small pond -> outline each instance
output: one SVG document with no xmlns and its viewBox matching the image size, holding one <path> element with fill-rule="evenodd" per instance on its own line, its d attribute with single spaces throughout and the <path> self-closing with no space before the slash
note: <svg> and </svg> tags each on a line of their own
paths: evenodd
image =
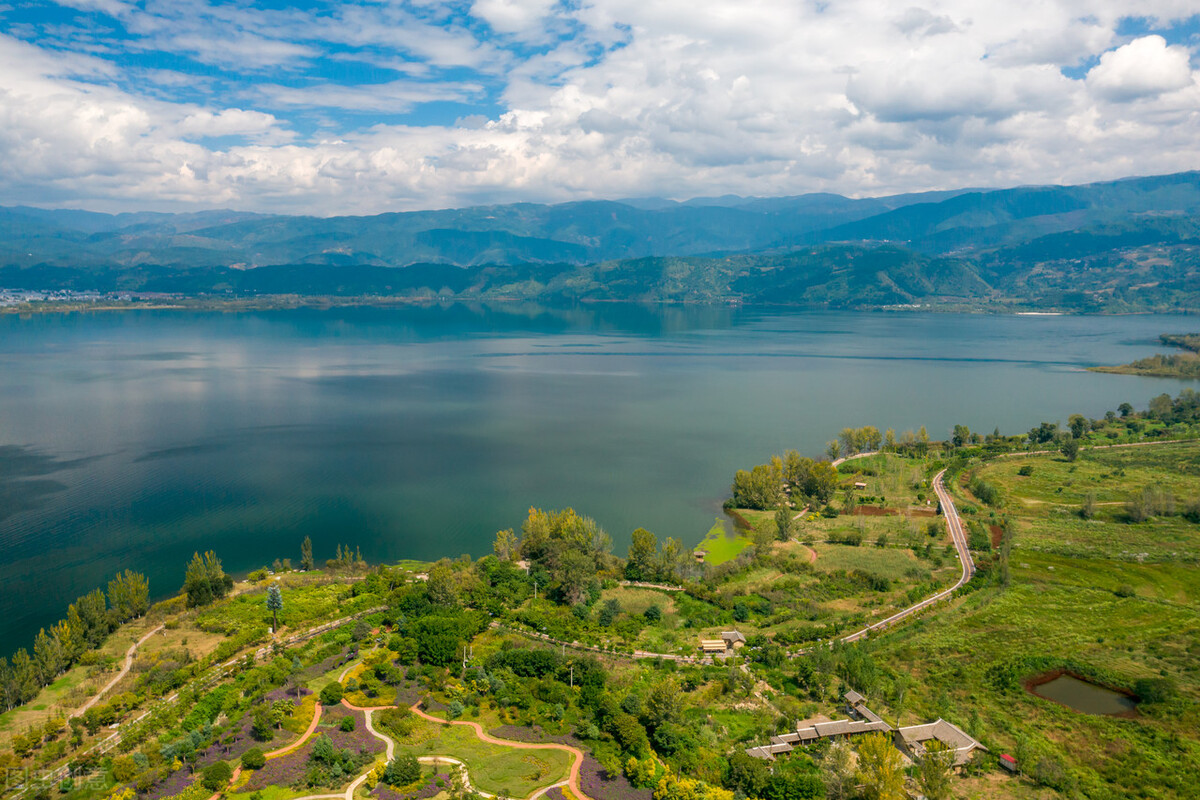
<svg viewBox="0 0 1200 800">
<path fill-rule="evenodd" d="M 1036 695 L 1059 703 L 1080 712 L 1097 715 L 1131 715 L 1136 712 L 1137 702 L 1134 698 L 1089 682 L 1068 674 L 1061 674 L 1043 683 L 1033 683 L 1029 690 Z"/>
</svg>

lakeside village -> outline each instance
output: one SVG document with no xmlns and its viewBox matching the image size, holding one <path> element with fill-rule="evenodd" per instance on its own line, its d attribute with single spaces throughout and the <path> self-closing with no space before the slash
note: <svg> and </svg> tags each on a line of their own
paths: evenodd
<svg viewBox="0 0 1200 800">
<path fill-rule="evenodd" d="M 958 425 L 951 441 L 865 429 L 843 431 L 837 459 L 813 460 L 791 452 L 735 475 L 728 512 L 695 549 L 636 529 L 623 559 L 593 520 L 573 512 L 531 509 L 519 528 L 499 531 L 490 556 L 371 566 L 345 545 L 319 568 L 307 539 L 296 569 L 284 557 L 235 583 L 211 551 L 186 565 L 183 594 L 151 605 L 147 580 L 130 570 L 69 606 L 66 616 L 0 662 L 0 795 L 6 800 L 365 800 L 490 797 L 562 800 L 872 800 L 1193 798 L 1199 765 L 1200 637 L 1200 394 L 1186 391 L 1139 412 L 1127 407 L 1092 421 L 1073 415 L 1066 430 L 1048 422 L 1021 436 L 978 435 Z"/>
</svg>

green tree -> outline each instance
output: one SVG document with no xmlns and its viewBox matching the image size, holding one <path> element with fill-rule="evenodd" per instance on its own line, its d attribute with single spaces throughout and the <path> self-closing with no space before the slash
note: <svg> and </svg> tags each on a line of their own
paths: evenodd
<svg viewBox="0 0 1200 800">
<path fill-rule="evenodd" d="M 859 439 L 860 445 L 865 451 L 872 452 L 879 450 L 882 442 L 882 437 L 878 429 L 874 426 L 865 426 L 859 430 Z"/>
<path fill-rule="evenodd" d="M 648 728 L 655 729 L 665 724 L 677 721 L 681 715 L 683 695 L 678 684 L 672 679 L 666 679 L 656 684 L 648 694 L 643 707 L 643 720 Z"/>
<path fill-rule="evenodd" d="M 274 721 L 269 707 L 264 703 L 256 707 L 252 716 L 251 737 L 257 741 L 270 741 L 274 735 Z"/>
<path fill-rule="evenodd" d="M 831 500 L 837 488 L 839 480 L 838 470 L 828 462 L 820 462 L 814 464 L 809 474 L 803 492 L 810 497 L 819 505 L 825 505 Z"/>
<path fill-rule="evenodd" d="M 813 459 L 802 457 L 796 450 L 789 450 L 784 454 L 783 480 L 794 488 L 802 487 L 813 464 Z"/>
<path fill-rule="evenodd" d="M 1090 426 L 1088 419 L 1082 415 L 1076 414 L 1071 414 L 1068 419 L 1068 428 L 1073 438 L 1078 439 L 1082 437 L 1088 430 Z"/>
<path fill-rule="evenodd" d="M 952 442 L 955 447 L 961 447 L 971 442 L 971 433 L 968 426 L 960 424 L 956 424 L 953 429 Z"/>
<path fill-rule="evenodd" d="M 888 737 L 880 733 L 873 733 L 860 737 L 858 745 L 858 770 L 857 777 L 866 800 L 904 800 L 908 797 L 903 786 L 905 778 L 901 756 Z"/>
<path fill-rule="evenodd" d="M 649 581 L 657 578 L 657 568 L 658 542 L 656 536 L 651 532 L 639 527 L 632 534 L 625 570 L 625 578 L 632 581 Z"/>
<path fill-rule="evenodd" d="M 923 794 L 930 800 L 945 800 L 950 794 L 954 754 L 941 741 L 933 740 L 926 744 L 925 751 L 918 764 L 917 775 L 917 782 Z"/>
<path fill-rule="evenodd" d="M 389 785 L 399 787 L 411 785 L 421 778 L 421 768 L 416 756 L 411 753 L 406 753 L 395 758 L 387 764 L 382 780 Z"/>
<path fill-rule="evenodd" d="M 854 754 L 848 742 L 843 738 L 833 741 L 822 761 L 820 772 L 829 800 L 844 800 L 852 794 L 855 787 Z"/>
<path fill-rule="evenodd" d="M 658 561 L 658 576 L 659 580 L 675 583 L 681 582 L 682 570 L 688 561 L 687 552 L 683 544 L 673 537 L 668 537 L 662 542 L 660 555 Z"/>
<path fill-rule="evenodd" d="M 830 460 L 836 460 L 839 456 L 841 452 L 841 446 L 838 440 L 832 440 L 827 443 L 825 452 Z"/>
<path fill-rule="evenodd" d="M 145 576 L 127 569 L 123 573 L 119 573 L 108 583 L 108 600 L 118 622 L 124 622 L 144 615 L 149 608 L 149 595 L 148 582 Z"/>
<path fill-rule="evenodd" d="M 1072 437 L 1067 437 L 1061 442 L 1060 450 L 1069 462 L 1074 462 L 1078 457 L 1080 450 L 1080 446 L 1079 439 Z"/>
<path fill-rule="evenodd" d="M 187 595 L 187 606 L 191 608 L 208 604 L 227 595 L 233 584 L 232 579 L 224 573 L 220 561 L 213 551 L 207 551 L 203 558 L 196 552 L 187 569 L 183 588 Z"/>
<path fill-rule="evenodd" d="M 792 511 L 785 505 L 781 505 L 775 514 L 776 536 L 779 541 L 786 541 L 790 540 L 792 532 Z"/>
<path fill-rule="evenodd" d="M 840 450 L 843 456 L 848 456 L 856 454 L 862 449 L 861 438 L 858 430 L 851 428 L 844 428 L 839 435 Z"/>
<path fill-rule="evenodd" d="M 512 560 L 519 550 L 520 543 L 519 539 L 512 529 L 508 528 L 497 532 L 493 547 L 495 555 L 502 561 L 508 561 Z"/>
<path fill-rule="evenodd" d="M 611 626 L 622 610 L 620 602 L 614 598 L 609 598 L 601 607 L 598 617 L 600 624 L 606 627 Z"/>
<path fill-rule="evenodd" d="M 770 769 L 764 760 L 747 756 L 744 752 L 737 751 L 728 758 L 729 768 L 724 782 L 727 788 L 739 790 L 748 797 L 764 797 L 771 778 Z"/>
<path fill-rule="evenodd" d="M 892 428 L 888 428 L 885 433 L 883 446 L 886 451 L 895 451 L 897 443 L 895 433 Z"/>
<path fill-rule="evenodd" d="M 281 591 L 278 582 L 273 582 L 268 588 L 266 602 L 267 609 L 271 611 L 273 615 L 273 631 L 278 631 L 278 613 L 283 607 L 283 601 Z"/>
<path fill-rule="evenodd" d="M 429 600 L 433 605 L 445 608 L 451 608 L 457 606 L 458 598 L 457 582 L 454 575 L 453 569 L 448 559 L 441 559 L 429 569 L 426 587 Z"/>
<path fill-rule="evenodd" d="M 743 470 L 737 471 L 732 488 L 733 500 L 737 507 L 757 509 L 768 509 L 778 506 L 782 497 L 781 484 L 783 476 L 783 465 L 781 460 L 775 459 L 780 463 L 757 465 L 749 471 Z"/>
<path fill-rule="evenodd" d="M 1118 411 L 1123 419 L 1134 412 L 1134 408 L 1129 402 L 1123 402 L 1118 407 Z"/>
<path fill-rule="evenodd" d="M 300 568 L 305 571 L 311 571 L 314 567 L 313 550 L 311 537 L 306 536 L 302 542 Z"/>
</svg>

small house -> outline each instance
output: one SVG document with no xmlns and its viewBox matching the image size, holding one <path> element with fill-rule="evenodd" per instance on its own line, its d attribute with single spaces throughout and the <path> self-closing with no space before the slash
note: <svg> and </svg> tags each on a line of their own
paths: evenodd
<svg viewBox="0 0 1200 800">
<path fill-rule="evenodd" d="M 701 649 L 707 655 L 724 655 L 726 652 L 726 642 L 722 639 L 705 639 L 700 642 Z"/>
<path fill-rule="evenodd" d="M 1018 773 L 1018 767 L 1016 758 L 1009 754 L 1005 753 L 1000 755 L 999 762 L 1000 766 L 1011 773 Z"/>
<path fill-rule="evenodd" d="M 865 490 L 867 487 L 867 483 L 860 481 L 854 483 L 854 488 L 857 490 Z"/>
<path fill-rule="evenodd" d="M 960 766 L 968 762 L 976 749 L 986 751 L 986 747 L 953 724 L 940 718 L 933 723 L 899 728 L 895 731 L 894 737 L 896 746 L 914 761 L 918 761 L 926 754 L 925 743 L 936 740 L 944 744 L 954 757 L 954 766 Z"/>
<path fill-rule="evenodd" d="M 725 643 L 727 650 L 732 651 L 745 646 L 746 642 L 744 635 L 737 631 L 726 631 L 721 633 L 721 638 Z"/>
</svg>

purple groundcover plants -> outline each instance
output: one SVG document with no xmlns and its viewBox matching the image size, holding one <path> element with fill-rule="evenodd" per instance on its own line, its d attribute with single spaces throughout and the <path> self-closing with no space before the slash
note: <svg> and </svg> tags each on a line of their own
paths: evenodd
<svg viewBox="0 0 1200 800">
<path fill-rule="evenodd" d="M 242 791 L 252 791 L 272 786 L 295 786 L 304 783 L 309 768 L 308 759 L 310 747 L 306 742 L 306 745 L 287 755 L 267 761 L 263 769 L 255 771 Z"/>
<path fill-rule="evenodd" d="M 321 724 L 316 735 L 323 733 L 328 735 L 337 749 L 347 749 L 354 753 L 376 754 L 385 751 L 385 744 L 367 731 L 364 712 L 351 711 L 342 707 L 335 707 L 323 712 Z M 340 730 L 340 722 L 345 717 L 353 717 L 355 721 L 354 730 L 349 732 Z"/>
<path fill-rule="evenodd" d="M 301 700 L 306 696 L 312 694 L 312 690 L 305 687 L 281 687 L 268 692 L 263 699 L 268 703 L 273 703 L 283 699 L 291 700 L 298 705 Z"/>
<path fill-rule="evenodd" d="M 488 732 L 494 736 L 514 741 L 530 743 L 559 743 L 579 747 L 583 746 L 580 740 L 570 734 L 548 734 L 539 726 L 502 725 Z"/>
<path fill-rule="evenodd" d="M 173 773 L 164 780 L 155 785 L 145 796 L 145 800 L 155 800 L 180 793 L 192 783 L 194 777 L 188 769 L 185 767 Z"/>
<path fill-rule="evenodd" d="M 622 773 L 609 778 L 605 769 L 590 755 L 586 753 L 580 772 L 580 787 L 586 795 L 594 800 L 651 800 L 654 792 L 650 789 L 639 789 L 632 786 Z"/>
<path fill-rule="evenodd" d="M 393 788 L 382 783 L 378 784 L 372 792 L 373 797 L 377 800 L 411 800 L 415 798 L 425 799 L 432 798 L 449 786 L 451 780 L 449 775 L 439 773 L 427 778 L 424 784 L 414 793 L 401 794 Z M 439 780 L 442 785 L 438 786 Z"/>
</svg>

